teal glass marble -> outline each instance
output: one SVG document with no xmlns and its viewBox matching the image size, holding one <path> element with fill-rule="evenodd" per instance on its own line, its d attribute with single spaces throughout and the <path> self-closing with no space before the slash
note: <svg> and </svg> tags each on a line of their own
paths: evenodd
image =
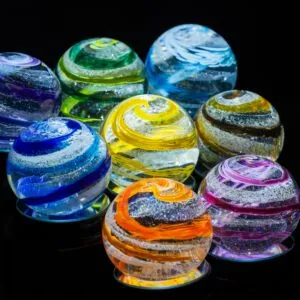
<svg viewBox="0 0 300 300">
<path fill-rule="evenodd" d="M 90 125 L 98 129 L 110 109 L 120 102 L 124 99 L 140 94 L 144 94 L 146 88 L 146 84 L 144 72 L 144 64 L 138 56 L 130 47 L 123 43 L 114 39 L 108 38 L 94 38 L 79 42 L 66 51 L 60 60 L 57 67 L 57 73 L 62 85 L 63 91 L 63 101 L 61 111 L 63 116 L 74 118 Z"/>
</svg>

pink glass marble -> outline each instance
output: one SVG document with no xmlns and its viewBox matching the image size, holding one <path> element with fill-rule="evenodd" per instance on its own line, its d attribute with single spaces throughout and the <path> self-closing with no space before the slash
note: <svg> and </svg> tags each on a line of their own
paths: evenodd
<svg viewBox="0 0 300 300">
<path fill-rule="evenodd" d="M 265 258 L 279 254 L 286 249 L 279 244 L 289 237 L 295 229 L 300 219 L 299 190 L 297 184 L 292 178 L 288 171 L 277 163 L 263 157 L 254 155 L 242 155 L 230 158 L 220 163 L 210 171 L 202 182 L 199 191 L 201 198 L 206 204 L 212 218 L 214 234 L 213 240 L 217 247 L 214 254 L 218 256 L 222 256 L 239 260 L 254 260 L 258 257 Z"/>
</svg>

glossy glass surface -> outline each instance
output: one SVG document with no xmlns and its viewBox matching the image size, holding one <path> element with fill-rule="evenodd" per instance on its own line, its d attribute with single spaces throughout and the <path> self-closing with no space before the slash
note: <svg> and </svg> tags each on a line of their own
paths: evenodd
<svg viewBox="0 0 300 300">
<path fill-rule="evenodd" d="M 61 89 L 60 84 L 54 73 L 42 62 L 38 59 L 23 53 L 7 52 L 5 53 L 0 53 L 0 151 L 9 151 L 14 140 L 25 127 L 29 126 L 32 122 L 46 119 L 58 115 L 61 102 Z"/>
<path fill-rule="evenodd" d="M 153 282 L 152 285 L 159 281 L 172 280 L 165 283 L 171 285 L 181 284 L 190 280 L 194 280 L 199 265 L 203 262 L 210 247 L 212 234 L 212 227 L 210 218 L 203 204 L 195 193 L 181 183 L 168 179 L 154 178 L 140 180 L 127 188 L 117 196 L 107 211 L 103 229 L 103 236 L 104 246 L 109 257 L 117 269 L 126 276 L 130 276 L 128 284 L 142 286 L 144 280 Z"/>
<path fill-rule="evenodd" d="M 197 140 L 196 130 L 193 122 L 185 110 L 171 100 L 160 96 L 152 95 L 140 95 L 126 100 L 121 103 L 111 111 L 104 123 L 101 134 L 107 145 L 112 158 L 113 167 L 111 179 L 115 185 L 125 187 L 138 180 L 147 177 L 161 177 L 173 179 L 183 182 L 190 176 L 194 169 L 199 155 Z"/>
<path fill-rule="evenodd" d="M 269 251 L 273 247 L 289 237 L 296 227 L 300 217 L 299 192 L 297 184 L 292 178 L 287 170 L 282 167 L 277 163 L 260 156 L 250 155 L 243 155 L 227 159 L 212 169 L 202 182 L 199 191 L 202 201 L 207 207 L 212 219 L 214 231 L 213 241 L 227 251 L 246 256 L 265 253 Z"/>
<path fill-rule="evenodd" d="M 184 24 L 172 28 L 161 35 L 154 43 L 149 51 L 146 61 L 146 75 L 149 82 L 149 92 L 155 94 L 159 94 L 177 101 L 183 107 L 193 116 L 201 104 L 202 104 L 210 97 L 220 92 L 234 88 L 237 77 L 237 63 L 234 55 L 230 47 L 223 37 L 209 28 L 195 24 Z"/>
<path fill-rule="evenodd" d="M 78 121 L 66 118 L 51 118 L 45 121 L 36 122 L 24 130 L 15 141 L 8 157 L 7 168 L 7 174 L 10 185 L 19 200 L 36 212 L 42 214 L 59 216 L 70 215 L 80 211 L 91 205 L 104 191 L 109 181 L 111 165 L 111 159 L 104 141 L 99 136 L 93 129 Z"/>
<path fill-rule="evenodd" d="M 64 116 L 74 118 L 89 124 L 89 125 L 99 128 L 110 109 L 123 100 L 132 96 L 144 93 L 146 84 L 144 73 L 144 64 L 133 50 L 125 44 L 120 41 L 109 38 L 94 38 L 79 42 L 66 51 L 60 60 L 57 67 L 57 74 L 62 84 L 63 92 L 63 100 L 61 112 Z"/>
<path fill-rule="evenodd" d="M 252 154 L 261 155 L 273 160 L 277 160 L 283 147 L 284 139 L 284 130 L 281 124 L 279 116 L 275 108 L 267 100 L 255 93 L 249 91 L 233 90 L 221 93 L 209 99 L 198 111 L 195 118 L 195 123 L 199 137 L 200 153 L 197 169 L 202 167 L 209 170 L 218 163 L 229 157 L 241 154 Z"/>
</svg>

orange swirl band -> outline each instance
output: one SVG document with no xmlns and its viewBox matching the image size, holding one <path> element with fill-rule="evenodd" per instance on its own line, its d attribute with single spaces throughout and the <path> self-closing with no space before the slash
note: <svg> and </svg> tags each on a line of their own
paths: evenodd
<svg viewBox="0 0 300 300">
<path fill-rule="evenodd" d="M 192 252 L 190 248 L 185 250 L 184 249 L 171 251 L 166 251 L 152 250 L 137 246 L 136 244 L 133 245 L 127 242 L 121 240 L 111 233 L 109 226 L 104 222 L 103 230 L 103 234 L 104 240 L 107 239 L 111 245 L 118 249 L 124 253 L 129 256 L 142 258 L 143 259 L 152 259 L 156 261 L 165 261 L 174 262 L 179 260 L 182 261 L 187 261 L 196 257 L 201 260 L 204 260 L 206 255 L 206 249 L 201 247 L 193 248 Z"/>
<path fill-rule="evenodd" d="M 170 240 L 174 239 L 181 240 L 188 240 L 200 237 L 210 237 L 212 233 L 212 227 L 209 215 L 205 214 L 191 220 L 175 224 L 160 224 L 154 227 L 145 227 L 135 220 L 129 215 L 128 206 L 129 199 L 133 196 L 139 193 L 152 193 L 158 201 L 175 202 L 181 202 L 190 200 L 194 197 L 194 193 L 182 184 L 173 182 L 169 184 L 170 180 L 159 178 L 141 180 L 127 188 L 116 198 L 117 207 L 116 208 L 115 220 L 120 227 L 130 233 L 132 236 L 149 241 L 160 240 Z M 173 196 L 170 194 L 172 190 Z"/>
</svg>

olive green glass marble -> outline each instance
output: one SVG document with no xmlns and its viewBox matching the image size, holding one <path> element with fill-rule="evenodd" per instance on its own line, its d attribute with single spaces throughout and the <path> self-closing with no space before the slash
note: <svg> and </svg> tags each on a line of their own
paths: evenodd
<svg viewBox="0 0 300 300">
<path fill-rule="evenodd" d="M 95 38 L 82 41 L 76 44 L 66 51 L 59 61 L 57 68 L 57 74 L 62 85 L 63 93 L 63 102 L 61 108 L 61 114 L 84 122 L 94 127 L 99 128 L 108 112 L 113 107 L 121 101 L 132 96 L 145 93 L 146 87 L 146 83 L 144 73 L 144 64 L 135 52 L 125 44 L 117 40 L 109 38 Z"/>
</svg>

